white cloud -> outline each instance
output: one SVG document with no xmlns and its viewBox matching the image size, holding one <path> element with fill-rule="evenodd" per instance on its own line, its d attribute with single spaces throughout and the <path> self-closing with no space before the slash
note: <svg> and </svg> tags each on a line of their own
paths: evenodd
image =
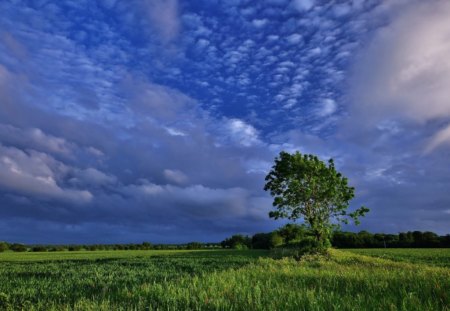
<svg viewBox="0 0 450 311">
<path fill-rule="evenodd" d="M 0 142 L 19 144 L 24 147 L 30 148 L 29 147 L 48 152 L 58 154 L 62 154 L 68 156 L 72 153 L 75 148 L 75 145 L 66 141 L 65 139 L 46 134 L 40 128 L 35 128 L 21 129 L 13 126 L 0 123 Z"/>
<path fill-rule="evenodd" d="M 170 42 L 178 36 L 180 30 L 180 26 L 179 9 L 178 0 L 144 0 L 144 3 L 149 15 L 152 25 L 156 28 L 164 42 Z"/>
<path fill-rule="evenodd" d="M 136 185 L 130 185 L 121 189 L 125 194 L 135 198 L 139 198 L 141 202 L 149 202 L 154 205 L 165 207 L 169 206 L 174 207 L 179 217 L 187 214 L 191 217 L 196 218 L 210 218 L 214 214 L 214 218 L 226 216 L 245 216 L 248 212 L 248 204 L 249 196 L 247 190 L 240 188 L 211 188 L 201 185 L 196 185 L 184 187 L 169 185 L 162 186 L 151 183 L 143 179 L 142 184 Z"/>
<path fill-rule="evenodd" d="M 201 48 L 202 49 L 208 47 L 208 46 L 210 43 L 210 41 L 206 39 L 200 38 L 197 42 L 197 47 Z"/>
<path fill-rule="evenodd" d="M 450 125 L 437 132 L 428 143 L 426 147 L 425 152 L 428 153 L 432 151 L 442 144 L 449 144 L 450 142 Z"/>
<path fill-rule="evenodd" d="M 268 35 L 267 38 L 267 40 L 271 41 L 275 41 L 279 39 L 279 36 L 277 35 Z"/>
<path fill-rule="evenodd" d="M 315 2 L 314 0 L 294 0 L 292 3 L 293 6 L 299 11 L 307 11 L 311 9 L 314 6 Z"/>
<path fill-rule="evenodd" d="M 259 139 L 257 130 L 251 125 L 239 119 L 228 119 L 225 123 L 224 129 L 222 134 L 226 136 L 232 142 L 239 144 L 245 147 L 248 147 L 262 143 Z"/>
<path fill-rule="evenodd" d="M 35 196 L 45 198 L 57 199 L 67 201 L 74 203 L 86 203 L 92 200 L 93 196 L 89 191 L 64 188 L 58 185 L 58 181 L 70 168 L 43 153 L 32 151 L 26 153 L 18 149 L 0 145 L 0 187 L 16 193 Z"/>
<path fill-rule="evenodd" d="M 292 44 L 296 44 L 300 43 L 302 39 L 302 35 L 298 34 L 299 33 L 295 33 L 290 35 L 286 38 L 288 42 Z"/>
<path fill-rule="evenodd" d="M 76 170 L 75 177 L 76 175 L 76 179 L 70 180 L 74 183 L 79 183 L 82 185 L 91 185 L 98 186 L 112 184 L 117 182 L 117 178 L 114 176 L 100 171 L 94 168 L 88 168 L 83 170 Z"/>
<path fill-rule="evenodd" d="M 175 136 L 185 136 L 187 135 L 183 132 L 177 129 L 169 127 L 166 127 L 165 130 L 170 134 L 168 135 Z"/>
<path fill-rule="evenodd" d="M 332 114 L 337 110 L 337 106 L 336 102 L 333 99 L 327 98 L 320 103 L 320 106 L 318 110 L 317 111 L 317 115 L 320 117 L 326 117 Z"/>
<path fill-rule="evenodd" d="M 363 122 L 375 125 L 384 119 L 396 118 L 409 120 L 423 126 L 430 121 L 437 120 L 449 123 L 450 113 L 450 25 L 448 17 L 450 16 L 450 3 L 445 1 L 433 1 L 425 3 L 416 4 L 402 13 L 392 24 L 380 30 L 373 41 L 363 53 L 355 67 L 355 76 L 353 82 L 353 115 L 362 118 Z M 428 151 L 447 140 L 446 129 L 436 134 L 428 146 Z"/>
<path fill-rule="evenodd" d="M 163 172 L 164 175 L 167 180 L 174 183 L 181 184 L 185 183 L 188 179 L 186 175 L 182 172 L 178 170 L 166 169 Z"/>
<path fill-rule="evenodd" d="M 253 26 L 257 27 L 255 28 L 260 28 L 264 26 L 268 23 L 268 19 L 254 19 L 252 22 Z"/>
</svg>

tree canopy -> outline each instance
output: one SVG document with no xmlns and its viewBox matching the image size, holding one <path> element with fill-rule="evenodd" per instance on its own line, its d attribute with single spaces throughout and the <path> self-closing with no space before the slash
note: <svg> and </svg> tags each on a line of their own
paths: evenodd
<svg viewBox="0 0 450 311">
<path fill-rule="evenodd" d="M 268 214 L 272 219 L 285 218 L 295 221 L 302 218 L 310 228 L 319 246 L 323 246 L 327 243 L 333 224 L 346 223 L 351 219 L 359 225 L 359 217 L 363 216 L 369 211 L 366 207 L 362 207 L 350 213 L 346 212 L 350 202 L 354 197 L 354 188 L 348 185 L 348 179 L 336 170 L 332 158 L 326 164 L 316 156 L 309 154 L 302 155 L 298 152 L 291 154 L 283 151 L 275 159 L 275 163 L 265 179 L 266 183 L 264 189 L 274 197 L 273 205 L 276 209 Z"/>
</svg>

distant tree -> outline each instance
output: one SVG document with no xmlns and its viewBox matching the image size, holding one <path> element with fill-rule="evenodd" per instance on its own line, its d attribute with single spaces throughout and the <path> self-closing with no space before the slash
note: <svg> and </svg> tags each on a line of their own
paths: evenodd
<svg viewBox="0 0 450 311">
<path fill-rule="evenodd" d="M 280 228 L 276 231 L 282 238 L 283 239 L 283 243 L 288 244 L 299 242 L 304 239 L 305 239 L 308 234 L 308 229 L 305 225 L 291 224 L 286 224 L 286 225 Z"/>
<path fill-rule="evenodd" d="M 82 248 L 82 246 L 78 245 L 70 245 L 68 248 L 69 251 L 80 251 Z"/>
<path fill-rule="evenodd" d="M 347 223 L 350 217 L 355 223 L 359 225 L 359 217 L 364 216 L 369 210 L 363 206 L 351 213 L 347 213 L 350 201 L 354 196 L 354 188 L 347 185 L 349 180 L 336 171 L 333 160 L 329 160 L 328 165 L 321 161 L 315 155 L 303 155 L 298 152 L 291 154 L 282 151 L 276 159 L 274 165 L 266 178 L 266 183 L 264 189 L 274 197 L 273 205 L 277 210 L 269 212 L 269 216 L 276 219 L 285 218 L 295 221 L 302 218 L 309 227 L 315 239 L 318 248 L 322 249 L 328 246 L 332 227 L 332 221 Z"/>
<path fill-rule="evenodd" d="M 152 244 L 148 242 L 143 242 L 141 248 L 141 249 L 145 250 L 149 250 L 152 249 Z"/>
<path fill-rule="evenodd" d="M 440 238 L 440 246 L 443 247 L 450 247 L 450 234 L 446 234 L 448 235 L 442 236 Z"/>
<path fill-rule="evenodd" d="M 87 246 L 87 250 L 92 251 L 96 251 L 98 249 L 98 245 L 92 244 L 94 245 L 91 245 Z"/>
<path fill-rule="evenodd" d="M 47 250 L 47 248 L 46 247 L 41 245 L 37 245 L 37 246 L 32 247 L 31 251 L 34 252 L 46 252 Z"/>
<path fill-rule="evenodd" d="M 201 249 L 202 248 L 202 244 L 198 242 L 191 242 L 187 244 L 186 247 L 189 250 L 197 249 Z"/>
<path fill-rule="evenodd" d="M 270 248 L 274 248 L 280 246 L 284 244 L 284 240 L 282 236 L 281 236 L 279 232 L 275 232 L 271 234 L 270 244 Z"/>
<path fill-rule="evenodd" d="M 422 233 L 422 243 L 427 247 L 438 247 L 440 243 L 439 242 L 439 236 L 436 234 L 432 232 L 428 231 Z"/>
<path fill-rule="evenodd" d="M 271 239 L 272 233 L 258 233 L 254 235 L 253 235 L 251 243 L 253 249 L 270 249 L 271 247 Z"/>
<path fill-rule="evenodd" d="M 249 248 L 251 247 L 251 243 L 252 241 L 250 237 L 241 235 L 240 234 L 236 234 L 229 238 L 228 238 L 221 242 L 221 246 L 224 248 L 229 248 L 240 249 Z"/>
<path fill-rule="evenodd" d="M 27 251 L 27 247 L 24 244 L 14 243 L 15 244 L 11 244 L 9 248 L 11 248 L 9 249 L 15 252 L 25 252 Z"/>
<path fill-rule="evenodd" d="M 0 242 L 0 252 L 3 252 L 9 249 L 9 245 L 5 242 Z"/>
</svg>

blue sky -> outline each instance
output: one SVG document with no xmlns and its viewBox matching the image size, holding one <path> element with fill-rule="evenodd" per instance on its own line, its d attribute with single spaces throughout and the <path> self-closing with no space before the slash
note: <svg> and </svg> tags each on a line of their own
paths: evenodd
<svg viewBox="0 0 450 311">
<path fill-rule="evenodd" d="M 272 200 L 263 190 L 264 178 L 275 156 L 282 150 L 317 154 L 324 160 L 332 157 L 357 190 L 354 206 L 365 204 L 372 210 L 359 228 L 378 232 L 395 232 L 409 230 L 430 230 L 443 234 L 450 228 L 450 156 L 450 63 L 446 60 L 450 54 L 450 5 L 445 1 L 361 0 L 345 1 L 293 0 L 240 1 L 120 0 L 0 1 L 0 23 L 0 240 L 34 243 L 105 242 L 138 242 L 146 240 L 157 242 L 218 241 L 233 233 L 250 234 L 272 230 L 281 224 L 268 218 Z"/>
</svg>

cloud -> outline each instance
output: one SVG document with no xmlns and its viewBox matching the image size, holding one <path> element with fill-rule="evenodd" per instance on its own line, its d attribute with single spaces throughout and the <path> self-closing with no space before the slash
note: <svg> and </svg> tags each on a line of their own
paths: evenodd
<svg viewBox="0 0 450 311">
<path fill-rule="evenodd" d="M 314 0 L 293 0 L 292 3 L 292 4 L 297 10 L 301 12 L 310 10 L 313 6 L 314 6 L 315 2 Z"/>
<path fill-rule="evenodd" d="M 253 21 L 252 19 L 252 23 L 256 28 L 260 28 L 264 26 L 268 23 L 268 19 L 254 19 Z"/>
<path fill-rule="evenodd" d="M 321 101 L 320 107 L 317 112 L 317 115 L 320 117 L 326 117 L 331 115 L 336 112 L 337 108 L 337 104 L 336 103 L 333 99 L 328 98 Z"/>
<path fill-rule="evenodd" d="M 258 136 L 258 132 L 252 125 L 248 124 L 242 120 L 238 119 L 226 119 L 221 133 L 224 138 L 233 143 L 239 144 L 245 147 L 249 147 L 255 145 L 262 144 Z"/>
<path fill-rule="evenodd" d="M 292 44 L 296 44 L 300 43 L 302 39 L 302 35 L 297 33 L 293 33 L 295 34 L 292 34 L 287 37 L 287 41 Z"/>
<path fill-rule="evenodd" d="M 165 169 L 163 173 L 164 173 L 165 178 L 170 182 L 173 182 L 177 184 L 181 184 L 185 183 L 188 179 L 188 177 L 182 172 L 178 170 Z"/>
<path fill-rule="evenodd" d="M 394 46 L 410 33 L 397 31 L 395 25 L 414 9 L 393 11 L 398 1 L 366 2 L 354 1 L 352 7 L 330 2 L 276 0 L 243 4 L 239 1 L 206 3 L 167 1 L 104 1 L 99 5 L 89 5 L 56 3 L 31 8 L 25 3 L 0 2 L 2 33 L 0 39 L 0 140 L 7 162 L 1 162 L 0 183 L 0 235 L 28 241 L 121 241 L 181 242 L 193 239 L 217 241 L 233 233 L 252 233 L 270 230 L 278 225 L 266 217 L 272 201 L 263 191 L 264 176 L 279 150 L 312 152 L 324 159 L 335 158 L 338 166 L 356 187 L 361 202 L 374 210 L 366 229 L 381 230 L 414 229 L 431 224 L 437 230 L 446 231 L 447 192 L 449 180 L 441 168 L 448 166 L 444 142 L 447 138 L 448 119 L 433 116 L 416 119 L 397 112 L 378 112 L 376 103 L 358 113 L 358 100 L 346 105 L 358 92 L 347 93 L 347 69 L 357 50 L 367 55 L 367 62 L 361 57 L 359 69 L 363 78 L 365 66 L 376 73 L 391 66 L 391 52 L 383 55 L 389 65 L 377 66 L 378 54 L 366 46 L 368 34 L 377 33 L 381 24 L 398 37 L 373 41 Z M 344 116 L 355 139 L 341 128 Z M 433 152 L 421 153 L 429 143 Z M 86 17 L 80 25 L 79 17 Z"/>
<path fill-rule="evenodd" d="M 148 13 L 148 15 L 153 26 L 158 32 L 163 42 L 168 43 L 177 38 L 179 34 L 180 30 L 179 5 L 177 0 L 143 0 L 144 5 Z"/>
<path fill-rule="evenodd" d="M 102 172 L 95 168 L 88 168 L 86 169 L 77 169 L 74 173 L 74 177 L 69 180 L 70 183 L 75 184 L 79 184 L 82 186 L 99 186 L 113 184 L 117 182 L 117 177 Z"/>
<path fill-rule="evenodd" d="M 34 148 L 34 149 L 67 156 L 71 156 L 71 154 L 74 150 L 75 146 L 62 138 L 45 134 L 42 130 L 35 128 L 22 129 L 9 125 L 0 123 L 0 142 L 21 146 L 23 148 Z"/>
<path fill-rule="evenodd" d="M 16 148 L 8 147 L 0 145 L 0 187 L 16 193 L 40 197 L 44 199 L 54 199 L 66 201 L 73 203 L 86 203 L 92 200 L 93 196 L 88 190 L 78 190 L 67 188 L 63 188 L 58 185 L 58 180 L 62 179 L 63 175 L 67 173 L 68 169 L 64 164 L 55 160 L 46 154 L 33 151 L 27 153 Z"/>
<path fill-rule="evenodd" d="M 1 31 L 0 34 L 0 43 L 5 46 L 8 51 L 9 54 L 15 58 L 19 60 L 25 60 L 28 55 L 28 52 L 25 46 L 21 43 L 10 33 L 5 31 Z"/>
<path fill-rule="evenodd" d="M 432 152 L 435 149 L 441 145 L 446 144 L 448 145 L 450 142 L 450 125 L 439 131 L 435 133 L 431 140 L 429 141 L 426 147 L 425 152 L 428 153 Z"/>
<path fill-rule="evenodd" d="M 450 24 L 448 18 L 450 11 L 450 3 L 443 1 L 433 1 L 426 4 L 422 3 L 416 4 L 404 10 L 391 24 L 380 30 L 367 48 L 362 54 L 354 69 L 355 75 L 353 82 L 353 113 L 373 126 L 385 119 L 394 119 L 414 122 L 423 129 L 430 126 L 430 122 L 450 122 L 450 116 L 450 63 L 448 56 L 450 52 Z M 442 132 L 435 134 L 428 146 L 429 151 L 445 141 L 447 136 Z"/>
</svg>

